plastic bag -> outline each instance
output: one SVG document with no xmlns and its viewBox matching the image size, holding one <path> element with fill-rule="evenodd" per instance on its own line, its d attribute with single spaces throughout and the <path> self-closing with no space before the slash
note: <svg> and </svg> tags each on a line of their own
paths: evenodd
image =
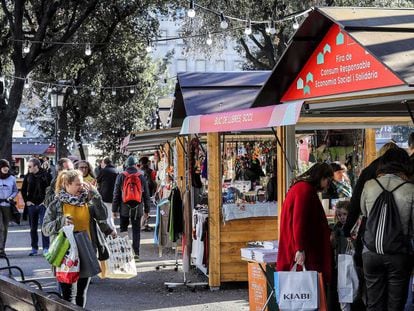
<svg viewBox="0 0 414 311">
<path fill-rule="evenodd" d="M 69 240 L 65 237 L 63 230 L 61 230 L 57 236 L 52 242 L 49 248 L 49 250 L 44 256 L 48 262 L 52 265 L 56 267 L 58 267 L 61 265 L 62 261 L 70 246 Z"/>
<path fill-rule="evenodd" d="M 114 238 L 108 235 L 107 239 L 107 243 L 109 251 L 109 259 L 105 261 L 103 270 L 101 263 L 101 268 L 104 272 L 102 276 L 109 278 L 128 279 L 136 276 L 137 272 L 132 247 L 130 242 L 128 236 L 124 237 L 120 237 L 118 236 Z"/>
<path fill-rule="evenodd" d="M 62 230 L 66 236 L 70 244 L 69 249 L 65 255 L 60 266 L 56 270 L 56 277 L 57 281 L 61 283 L 72 284 L 77 282 L 80 276 L 80 265 L 78 251 L 76 243 L 73 232 L 74 226 L 70 225 L 71 226 L 64 226 Z"/>
</svg>

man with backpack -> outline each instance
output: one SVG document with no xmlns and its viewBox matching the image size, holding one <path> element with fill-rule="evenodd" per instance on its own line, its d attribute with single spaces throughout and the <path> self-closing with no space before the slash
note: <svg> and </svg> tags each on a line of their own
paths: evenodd
<svg viewBox="0 0 414 311">
<path fill-rule="evenodd" d="M 114 218 L 120 216 L 120 232 L 128 232 L 128 227 L 131 220 L 132 232 L 133 248 L 135 255 L 135 260 L 139 262 L 140 236 L 140 232 L 141 218 L 144 214 L 147 218 L 150 210 L 150 193 L 147 181 L 142 172 L 138 170 L 138 159 L 134 156 L 129 156 L 126 161 L 125 164 L 126 169 L 117 177 L 115 184 L 113 196 L 112 212 L 114 213 Z"/>
<path fill-rule="evenodd" d="M 412 254 L 412 245 L 411 241 L 414 231 L 413 225 L 414 221 L 414 184 L 407 182 L 410 173 L 409 164 L 409 156 L 405 150 L 398 148 L 388 150 L 380 159 L 378 164 L 377 177 L 366 182 L 361 197 L 361 206 L 362 214 L 367 217 L 365 231 L 363 239 L 364 247 L 362 256 L 365 281 L 367 286 L 367 310 L 374 310 L 379 311 L 384 310 L 403 310 L 407 297 L 410 275 L 413 267 Z"/>
</svg>

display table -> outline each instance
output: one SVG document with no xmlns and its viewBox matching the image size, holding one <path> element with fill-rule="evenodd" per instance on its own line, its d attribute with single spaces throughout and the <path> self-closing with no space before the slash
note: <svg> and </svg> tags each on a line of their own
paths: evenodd
<svg viewBox="0 0 414 311">
<path fill-rule="evenodd" d="M 223 204 L 223 215 L 224 221 L 229 221 L 229 220 L 249 218 L 256 217 L 267 217 L 272 216 L 274 217 L 278 215 L 278 211 L 277 202 L 264 202 L 262 203 L 239 203 Z"/>
</svg>

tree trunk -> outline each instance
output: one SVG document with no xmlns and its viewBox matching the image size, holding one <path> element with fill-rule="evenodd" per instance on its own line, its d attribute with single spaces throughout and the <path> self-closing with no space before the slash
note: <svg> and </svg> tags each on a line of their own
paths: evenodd
<svg viewBox="0 0 414 311">
<path fill-rule="evenodd" d="M 12 158 L 12 149 L 13 127 L 18 114 L 22 98 L 24 85 L 24 81 L 15 79 L 10 91 L 10 95 L 8 103 L 5 108 L 0 115 L 0 138 L 0 158 L 11 160 Z"/>
</svg>

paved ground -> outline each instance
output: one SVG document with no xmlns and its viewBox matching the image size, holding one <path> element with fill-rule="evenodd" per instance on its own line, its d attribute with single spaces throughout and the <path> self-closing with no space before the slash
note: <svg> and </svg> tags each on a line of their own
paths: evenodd
<svg viewBox="0 0 414 311">
<path fill-rule="evenodd" d="M 217 291 L 211 291 L 205 288 L 199 288 L 194 292 L 186 288 L 177 288 L 170 292 L 164 287 L 164 282 L 183 282 L 183 271 L 179 268 L 177 272 L 171 267 L 162 268 L 158 271 L 154 268 L 161 263 L 174 263 L 174 252 L 165 253 L 161 259 L 158 255 L 158 250 L 152 243 L 153 232 L 142 232 L 141 257 L 141 262 L 137 264 L 138 277 L 128 280 L 114 280 L 93 278 L 88 295 L 87 309 L 94 310 L 179 310 L 189 310 L 193 311 L 204 310 L 225 311 L 248 310 L 248 292 L 246 283 L 227 284 Z M 12 265 L 20 266 L 24 271 L 26 277 L 38 279 L 47 290 L 56 290 L 56 284 L 50 270 L 49 265 L 41 255 L 33 257 L 27 256 L 30 250 L 29 226 L 24 222 L 21 226 L 10 226 L 6 250 Z M 192 282 L 206 281 L 205 276 L 192 269 L 186 278 Z M 0 266 L 5 264 L 4 260 L 0 260 Z"/>
</svg>

